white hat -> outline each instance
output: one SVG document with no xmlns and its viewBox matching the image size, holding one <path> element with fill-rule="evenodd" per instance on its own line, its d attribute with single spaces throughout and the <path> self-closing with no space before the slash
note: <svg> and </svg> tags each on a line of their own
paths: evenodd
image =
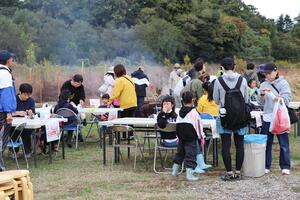
<svg viewBox="0 0 300 200">
<path fill-rule="evenodd" d="M 174 66 L 175 69 L 179 69 L 180 68 L 180 64 L 178 63 L 177 62 Z"/>
<path fill-rule="evenodd" d="M 112 67 L 109 67 L 107 72 L 110 73 L 114 73 L 114 66 L 110 66 Z"/>
</svg>

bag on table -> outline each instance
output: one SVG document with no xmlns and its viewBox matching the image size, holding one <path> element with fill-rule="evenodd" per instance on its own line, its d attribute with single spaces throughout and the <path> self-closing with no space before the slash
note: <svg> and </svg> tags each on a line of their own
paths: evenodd
<svg viewBox="0 0 300 200">
<path fill-rule="evenodd" d="M 276 102 L 273 110 L 272 119 L 273 119 L 271 122 L 269 131 L 273 133 L 274 134 L 280 134 L 291 131 L 290 130 L 290 125 L 291 127 L 290 120 L 288 113 L 288 110 L 283 101 L 281 97 L 280 100 Z"/>
</svg>

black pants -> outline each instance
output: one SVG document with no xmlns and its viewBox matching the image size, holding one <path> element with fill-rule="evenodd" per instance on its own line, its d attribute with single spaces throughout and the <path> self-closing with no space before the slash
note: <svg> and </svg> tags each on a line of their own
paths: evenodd
<svg viewBox="0 0 300 200">
<path fill-rule="evenodd" d="M 175 158 L 173 162 L 179 165 L 181 165 L 183 161 L 185 161 L 184 163 L 186 168 L 190 168 L 194 169 L 197 165 L 196 160 L 196 141 L 188 142 L 180 140 L 177 146 L 177 152 L 175 156 Z"/>
<path fill-rule="evenodd" d="M 138 105 L 135 116 L 138 117 L 143 117 L 143 111 L 144 99 L 145 97 L 138 96 L 137 99 L 137 107 Z"/>
<path fill-rule="evenodd" d="M 121 118 L 128 117 L 135 117 L 136 107 L 133 107 L 131 108 L 124 109 L 123 112 L 122 110 L 120 114 Z"/>
<path fill-rule="evenodd" d="M 230 150 L 231 146 L 231 134 L 221 134 L 222 146 L 222 156 L 225 167 L 227 172 L 232 170 L 231 154 Z M 236 170 L 239 171 L 240 171 L 243 163 L 244 157 L 244 137 L 243 135 L 239 135 L 236 133 L 234 133 L 234 141 L 236 148 Z"/>
</svg>

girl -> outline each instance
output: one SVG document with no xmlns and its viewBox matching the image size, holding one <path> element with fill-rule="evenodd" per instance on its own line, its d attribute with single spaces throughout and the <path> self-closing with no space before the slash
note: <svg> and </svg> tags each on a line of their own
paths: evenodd
<svg viewBox="0 0 300 200">
<path fill-rule="evenodd" d="M 217 116 L 218 114 L 218 106 L 213 99 L 213 83 L 206 81 L 208 82 L 203 83 L 202 86 L 204 90 L 204 95 L 201 96 L 198 101 L 197 111 L 201 113 L 208 113 L 212 115 L 213 116 Z"/>
<path fill-rule="evenodd" d="M 248 83 L 248 93 L 250 101 L 257 101 L 259 90 L 257 86 L 257 81 L 254 79 L 250 79 Z"/>
</svg>

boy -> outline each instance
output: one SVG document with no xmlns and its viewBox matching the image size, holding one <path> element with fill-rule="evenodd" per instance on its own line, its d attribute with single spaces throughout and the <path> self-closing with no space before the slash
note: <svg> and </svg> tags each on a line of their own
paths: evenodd
<svg viewBox="0 0 300 200">
<path fill-rule="evenodd" d="M 31 97 L 33 90 L 32 86 L 28 83 L 24 83 L 20 85 L 19 90 L 20 93 L 16 95 L 17 106 L 15 116 L 19 116 L 23 117 L 27 116 L 32 118 L 35 112 L 35 102 L 33 98 Z M 21 137 L 23 141 L 25 152 L 26 157 L 29 158 L 31 155 L 31 135 L 34 130 L 32 129 L 24 129 L 21 135 Z M 15 150 L 18 151 L 18 149 Z M 12 138 L 15 139 L 17 138 Z"/>
<path fill-rule="evenodd" d="M 196 159 L 196 142 L 198 139 L 202 139 L 205 137 L 203 133 L 203 128 L 199 114 L 194 107 L 193 99 L 194 99 L 192 92 L 185 92 L 182 96 L 183 106 L 180 110 L 176 122 L 177 122 L 176 126 L 176 130 L 177 136 L 179 140 L 177 148 L 177 152 L 175 157 L 173 166 L 172 171 L 172 176 L 177 176 L 179 169 L 182 164 L 183 160 L 185 161 L 186 169 L 186 177 L 188 181 L 195 181 L 199 179 L 193 175 L 193 170 L 197 166 Z"/>
</svg>

